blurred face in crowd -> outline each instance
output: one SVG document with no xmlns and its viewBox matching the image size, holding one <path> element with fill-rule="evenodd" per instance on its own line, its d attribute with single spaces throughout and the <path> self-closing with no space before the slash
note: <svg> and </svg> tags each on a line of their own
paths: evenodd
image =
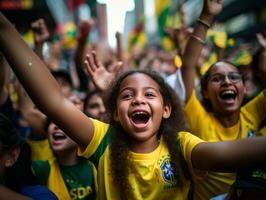
<svg viewBox="0 0 266 200">
<path fill-rule="evenodd" d="M 210 53 L 210 50 L 208 46 L 204 46 L 201 52 L 200 56 L 198 60 L 197 67 L 200 68 L 203 66 L 203 65 L 207 60 Z"/>
<path fill-rule="evenodd" d="M 68 98 L 75 106 L 81 110 L 83 110 L 84 106 L 84 104 L 82 100 L 76 95 L 75 94 L 71 94 Z"/>
<path fill-rule="evenodd" d="M 210 75 L 208 81 L 207 87 L 203 94 L 205 98 L 209 100 L 211 103 L 212 108 L 214 113 L 225 114 L 229 114 L 234 112 L 239 111 L 241 105 L 244 97 L 244 90 L 245 92 L 242 76 L 239 72 L 237 68 L 231 64 L 226 62 L 218 62 L 211 68 Z"/>
<path fill-rule="evenodd" d="M 48 137 L 50 145 L 52 149 L 55 154 L 62 152 L 76 150 L 77 146 L 77 144 L 64 133 L 57 125 L 52 122 L 51 122 L 48 127 Z"/>
<path fill-rule="evenodd" d="M 151 64 L 151 68 L 156 71 L 159 72 L 160 72 L 160 68 L 162 63 L 161 63 L 160 59 L 156 58 L 154 58 L 152 63 Z"/>
<path fill-rule="evenodd" d="M 51 147 L 54 153 L 58 153 L 63 152 L 70 150 L 70 151 L 75 150 L 76 150 L 77 146 L 77 144 L 64 133 L 57 125 L 52 122 L 51 122 L 48 127 L 48 137 L 50 144 Z M 68 98 L 75 106 L 81 110 L 83 110 L 83 103 L 77 95 L 71 94 Z"/>
<path fill-rule="evenodd" d="M 91 117 L 97 119 L 103 119 L 103 117 L 106 111 L 102 98 L 97 94 L 98 93 L 94 94 L 89 98 L 87 100 L 86 107 L 84 109 L 85 113 L 86 113 Z"/>
<path fill-rule="evenodd" d="M 247 99 L 249 99 L 255 96 L 253 95 L 256 95 L 257 91 L 256 85 L 254 81 L 254 74 L 252 70 L 250 65 L 247 65 L 243 66 L 239 66 L 239 70 L 243 75 L 245 78 L 244 84 L 245 88 L 245 98 Z"/>
<path fill-rule="evenodd" d="M 176 69 L 177 69 L 174 62 L 174 55 L 171 54 L 165 51 L 160 51 L 158 55 L 160 57 L 161 63 L 160 69 L 159 72 L 167 76 L 171 75 L 171 74 L 175 73 Z"/>
<path fill-rule="evenodd" d="M 162 62 L 161 65 L 161 73 L 166 74 L 164 75 L 168 76 L 175 73 L 176 69 L 177 69 L 174 63 L 173 58 L 170 62 L 170 60 Z"/>
<path fill-rule="evenodd" d="M 65 97 L 67 97 L 71 96 L 71 92 L 72 88 L 68 81 L 67 82 L 64 78 L 58 77 L 56 79 L 58 83 L 60 86 L 61 90 Z"/>
</svg>

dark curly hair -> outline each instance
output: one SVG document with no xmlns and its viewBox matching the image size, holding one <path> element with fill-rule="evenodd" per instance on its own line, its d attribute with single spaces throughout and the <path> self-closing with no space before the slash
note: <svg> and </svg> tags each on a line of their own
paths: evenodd
<svg viewBox="0 0 266 200">
<path fill-rule="evenodd" d="M 218 61 L 211 65 L 204 75 L 201 77 L 200 81 L 201 87 L 202 103 L 202 104 L 204 107 L 208 112 L 212 112 L 213 111 L 212 106 L 210 100 L 205 98 L 204 95 L 204 93 L 207 89 L 208 84 L 210 77 L 212 69 L 218 62 L 223 62 L 229 64 L 233 66 L 237 69 L 239 73 L 241 73 L 235 65 L 229 61 L 225 60 L 222 60 Z M 242 73 L 241 76 L 242 74 L 242 80 L 244 81 L 245 78 Z"/>
<path fill-rule="evenodd" d="M 20 153 L 14 165 L 6 169 L 4 176 L 4 184 L 9 188 L 19 192 L 24 185 L 28 185 L 35 184 L 35 177 L 31 169 L 32 160 L 31 159 L 31 151 L 30 147 L 20 135 L 14 124 L 4 115 L 0 113 L 0 141 L 1 147 L 0 151 L 4 154 L 15 148 L 20 148 Z"/>
<path fill-rule="evenodd" d="M 120 189 L 120 193 L 123 199 L 129 199 L 129 188 L 128 177 L 130 165 L 130 161 L 128 158 L 129 152 L 129 148 L 130 140 L 128 134 L 127 135 L 119 122 L 115 121 L 112 115 L 116 111 L 117 107 L 116 103 L 121 83 L 125 78 L 131 75 L 138 73 L 144 74 L 148 76 L 156 82 L 159 86 L 160 92 L 163 98 L 164 105 L 168 104 L 171 105 L 171 116 L 167 119 L 163 119 L 160 128 L 158 138 L 161 136 L 163 137 L 167 145 L 170 154 L 171 162 L 174 168 L 174 172 L 176 180 L 182 180 L 180 178 L 183 173 L 178 156 L 178 149 L 176 143 L 176 138 L 179 131 L 185 130 L 185 122 L 182 111 L 181 107 L 180 102 L 176 94 L 172 89 L 157 72 L 148 70 L 129 70 L 120 73 L 117 77 L 107 98 L 109 103 L 107 106 L 108 113 L 111 114 L 110 119 L 110 124 L 113 125 L 114 129 L 111 136 L 112 142 L 110 147 L 111 159 L 111 167 L 114 180 L 115 184 L 117 184 Z M 181 181 L 177 181 L 181 187 L 182 185 Z"/>
</svg>

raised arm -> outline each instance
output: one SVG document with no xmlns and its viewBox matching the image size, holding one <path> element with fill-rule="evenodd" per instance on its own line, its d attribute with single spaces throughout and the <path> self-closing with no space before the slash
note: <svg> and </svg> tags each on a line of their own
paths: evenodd
<svg viewBox="0 0 266 200">
<path fill-rule="evenodd" d="M 64 98 L 59 86 L 45 65 L 40 59 L 27 45 L 22 39 L 11 23 L 6 19 L 2 13 L 0 13 L 0 48 L 15 73 L 23 86 L 37 107 L 53 121 L 60 126 L 60 128 L 66 132 L 71 138 L 77 142 L 80 146 L 85 148 L 90 141 L 92 137 L 94 127 L 90 119 L 78 109 L 70 102 Z"/>
<path fill-rule="evenodd" d="M 75 51 L 74 58 L 76 71 L 78 75 L 79 81 L 79 88 L 82 90 L 87 92 L 88 78 L 84 72 L 84 63 L 86 48 L 87 42 L 87 38 L 95 22 L 92 20 L 83 20 L 79 22 L 78 30 L 77 43 L 77 47 Z"/>
<path fill-rule="evenodd" d="M 117 49 L 116 53 L 117 61 L 119 62 L 123 62 L 125 65 L 125 57 L 123 52 L 122 41 L 122 36 L 121 32 L 119 32 L 117 31 L 115 35 L 116 39 L 116 43 Z"/>
<path fill-rule="evenodd" d="M 44 19 L 39 19 L 35 21 L 31 24 L 32 31 L 33 29 L 34 43 L 35 46 L 34 46 L 36 54 L 42 59 L 43 59 L 43 52 L 42 54 L 43 49 L 43 45 L 46 40 L 50 37 L 50 35 L 45 22 Z"/>
<path fill-rule="evenodd" d="M 234 141 L 218 142 L 206 142 L 198 144 L 195 148 L 192 153 L 192 161 L 193 167 L 197 169 L 214 171 L 229 172 L 235 171 L 246 168 L 253 167 L 266 167 L 266 161 L 265 157 L 266 151 L 266 137 L 252 137 L 254 138 L 243 139 Z M 205 157 L 207 159 L 201 159 Z"/>
<path fill-rule="evenodd" d="M 186 101 L 189 99 L 195 87 L 195 83 L 196 67 L 204 43 L 208 28 L 211 26 L 214 20 L 215 16 L 216 16 L 221 12 L 223 5 L 223 0 L 204 0 L 203 10 L 202 11 L 193 32 L 188 40 L 183 57 L 183 64 L 181 69 L 182 71 L 182 75 L 185 86 L 186 92 Z"/>
<path fill-rule="evenodd" d="M 78 67 L 83 68 L 84 65 L 83 60 L 84 62 L 85 53 L 86 49 L 87 39 L 95 23 L 94 20 L 90 19 L 91 20 L 81 20 L 79 23 L 78 27 L 78 31 L 77 42 L 78 40 L 77 48 L 75 54 L 75 62 L 77 66 Z"/>
</svg>

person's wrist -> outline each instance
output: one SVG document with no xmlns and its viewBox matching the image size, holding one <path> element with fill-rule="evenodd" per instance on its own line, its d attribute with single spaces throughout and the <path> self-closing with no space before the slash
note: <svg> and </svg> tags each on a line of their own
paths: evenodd
<svg viewBox="0 0 266 200">
<path fill-rule="evenodd" d="M 201 20 L 205 22 L 211 26 L 213 24 L 214 18 L 215 16 L 208 14 L 204 14 L 204 13 L 200 15 L 199 18 Z"/>
<path fill-rule="evenodd" d="M 205 21 L 200 18 L 198 18 L 197 21 L 199 23 L 208 28 L 208 29 L 211 28 L 211 24 L 209 24 L 209 23 Z"/>
</svg>

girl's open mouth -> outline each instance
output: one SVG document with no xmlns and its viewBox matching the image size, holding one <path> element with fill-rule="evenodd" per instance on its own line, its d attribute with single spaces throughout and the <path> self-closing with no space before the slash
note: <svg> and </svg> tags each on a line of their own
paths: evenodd
<svg viewBox="0 0 266 200">
<path fill-rule="evenodd" d="M 145 111 L 143 111 L 137 110 L 139 111 L 135 111 L 130 115 L 130 119 L 132 123 L 132 124 L 135 128 L 136 130 L 140 130 L 140 131 L 147 126 L 148 122 L 149 122 L 150 118 L 151 117 L 149 113 Z"/>
<path fill-rule="evenodd" d="M 220 93 L 219 95 L 222 100 L 228 102 L 232 102 L 236 99 L 237 93 L 233 90 L 225 90 L 221 92 Z"/>
<path fill-rule="evenodd" d="M 133 112 L 131 116 L 131 120 L 136 124 L 146 124 L 148 121 L 150 117 L 150 114 L 144 111 L 135 111 L 137 112 Z"/>
<path fill-rule="evenodd" d="M 58 141 L 63 140 L 67 138 L 65 134 L 60 132 L 56 132 L 52 134 L 52 136 L 53 140 Z"/>
</svg>

